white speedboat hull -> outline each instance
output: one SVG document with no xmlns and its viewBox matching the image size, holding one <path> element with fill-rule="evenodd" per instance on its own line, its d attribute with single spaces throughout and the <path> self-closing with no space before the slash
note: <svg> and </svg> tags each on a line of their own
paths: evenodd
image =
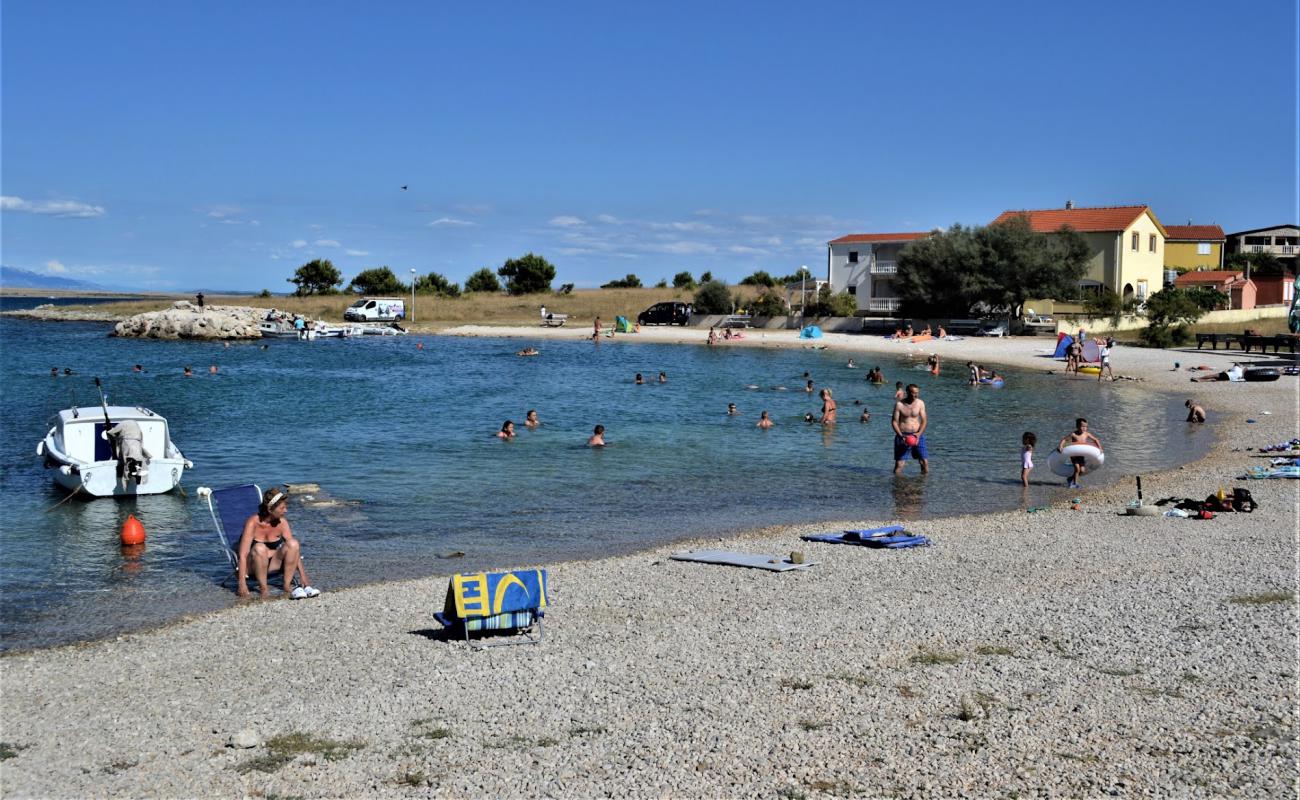
<svg viewBox="0 0 1300 800">
<path fill-rule="evenodd" d="M 184 471 L 192 466 L 170 439 L 166 420 L 145 408 L 109 407 L 110 419 L 116 424 L 127 418 L 136 421 L 143 429 L 146 454 L 143 471 L 138 477 L 120 475 L 118 459 L 112 456 L 112 449 L 99 435 L 107 427 L 102 409 L 93 407 L 66 410 L 57 415 L 53 425 L 36 448 L 36 453 L 51 472 L 54 482 L 71 492 L 79 492 L 90 497 L 121 497 L 167 493 L 179 487 Z"/>
</svg>

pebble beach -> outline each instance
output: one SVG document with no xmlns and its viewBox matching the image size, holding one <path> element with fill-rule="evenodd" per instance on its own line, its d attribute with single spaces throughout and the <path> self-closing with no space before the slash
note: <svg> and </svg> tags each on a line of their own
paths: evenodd
<svg viewBox="0 0 1300 800">
<path fill-rule="evenodd" d="M 542 645 L 474 651 L 442 634 L 431 614 L 443 607 L 448 575 L 334 591 L 307 602 L 257 602 L 116 639 L 0 657 L 0 790 L 6 797 L 1097 797 L 1294 797 L 1297 790 L 1297 545 L 1300 484 L 1283 480 L 1237 480 L 1248 468 L 1269 463 L 1258 448 L 1300 435 L 1300 382 L 1189 384 L 1187 365 L 1289 360 L 1290 356 L 1119 348 L 1114 370 L 1157 391 L 1183 394 L 1206 406 L 1217 440 L 1209 456 L 1175 471 L 1142 476 L 1145 498 L 1204 497 L 1222 487 L 1247 486 L 1261 507 L 1208 520 L 1124 516 L 1135 493 L 1131 475 L 1081 490 L 1078 505 L 913 522 L 932 547 L 890 551 L 801 542 L 800 534 L 891 524 L 886 518 L 757 530 L 723 541 L 703 530 L 695 541 L 619 557 L 548 565 L 550 604 Z M 868 362 L 873 352 L 940 354 L 948 371 L 967 361 L 1059 371 L 1047 338 L 901 343 L 830 333 L 816 344 Z M 676 549 L 707 547 L 783 556 L 801 550 L 814 568 L 782 574 L 668 560 Z M 445 333 L 538 339 L 590 335 L 576 323 L 571 329 L 461 327 Z M 611 340 L 701 343 L 707 331 L 657 328 Z M 789 331 L 751 331 L 730 346 L 808 347 Z M 1036 480 L 1053 480 L 1044 466 L 1050 442 L 1041 441 Z"/>
</svg>

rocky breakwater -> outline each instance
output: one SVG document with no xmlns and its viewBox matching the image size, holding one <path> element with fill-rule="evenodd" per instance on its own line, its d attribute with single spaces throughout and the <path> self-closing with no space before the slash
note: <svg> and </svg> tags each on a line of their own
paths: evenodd
<svg viewBox="0 0 1300 800">
<path fill-rule="evenodd" d="M 240 306 L 208 306 L 200 307 L 188 301 L 177 301 L 168 309 L 134 315 L 116 324 L 113 335 L 123 337 L 167 339 L 258 339 L 261 335 L 258 327 L 259 313 L 257 309 Z"/>
</svg>

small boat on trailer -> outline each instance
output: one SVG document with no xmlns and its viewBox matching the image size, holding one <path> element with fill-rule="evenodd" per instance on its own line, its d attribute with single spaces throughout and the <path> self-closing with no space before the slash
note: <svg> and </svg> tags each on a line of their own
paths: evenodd
<svg viewBox="0 0 1300 800">
<path fill-rule="evenodd" d="M 36 449 L 46 468 L 52 469 L 55 482 L 72 492 L 82 492 L 92 497 L 131 496 L 167 493 L 179 486 L 184 470 L 193 466 L 170 439 L 168 423 L 164 417 L 142 406 L 108 406 L 101 393 L 101 406 L 74 407 L 60 411 L 51 421 L 52 426 Z"/>
</svg>

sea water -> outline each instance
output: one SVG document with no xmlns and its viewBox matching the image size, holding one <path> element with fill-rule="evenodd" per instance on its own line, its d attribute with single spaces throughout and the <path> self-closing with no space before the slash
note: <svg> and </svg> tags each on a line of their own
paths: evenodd
<svg viewBox="0 0 1300 800">
<path fill-rule="evenodd" d="M 922 532 L 927 517 L 1035 506 L 1073 496 L 1046 470 L 1046 454 L 1082 415 L 1106 447 L 1107 466 L 1085 483 L 1174 466 L 1197 457 L 1209 446 L 1210 433 L 1183 424 L 1181 402 L 1130 383 L 1063 377 L 1044 343 L 1043 371 L 1006 369 L 1006 388 L 967 387 L 962 363 L 949 360 L 938 378 L 907 357 L 857 356 L 861 368 L 847 369 L 845 351 L 637 344 L 634 338 L 563 341 L 419 336 L 231 343 L 110 339 L 108 325 L 0 318 L 2 428 L 0 626 L 4 649 L 52 645 L 132 630 L 235 602 L 210 518 L 194 489 L 239 484 L 317 483 L 332 505 L 291 504 L 289 518 L 305 549 L 313 583 L 324 590 L 390 579 L 601 556 L 777 523 L 906 519 Z M 169 419 L 173 440 L 193 463 L 180 493 L 123 500 L 67 500 L 34 453 L 52 414 L 71 405 L 98 405 L 94 376 L 102 378 L 111 404 L 145 405 Z M 910 462 L 905 477 L 893 477 L 891 415 L 895 380 L 918 383 L 929 410 L 929 477 Z M 802 421 L 821 404 L 804 389 L 806 371 L 839 402 L 839 425 L 825 429 Z M 1019 487 L 1020 435 L 1030 429 L 1040 438 L 1033 486 Z M 124 553 L 118 542 L 122 522 L 132 512 L 144 523 L 148 539 L 142 553 Z M 595 424 L 605 425 L 608 448 L 583 447 Z M 879 364 L 888 380 L 883 387 L 864 382 L 867 369 Z M 494 436 L 507 418 L 517 425 L 514 442 Z M 531 431 L 522 424 L 527 410 L 536 409 L 543 425 Z M 754 427 L 763 409 L 776 421 L 769 431 Z M 50 367 L 72 368 L 72 377 L 49 378 Z M 535 358 L 514 355 L 526 345 L 541 350 Z"/>
</svg>

